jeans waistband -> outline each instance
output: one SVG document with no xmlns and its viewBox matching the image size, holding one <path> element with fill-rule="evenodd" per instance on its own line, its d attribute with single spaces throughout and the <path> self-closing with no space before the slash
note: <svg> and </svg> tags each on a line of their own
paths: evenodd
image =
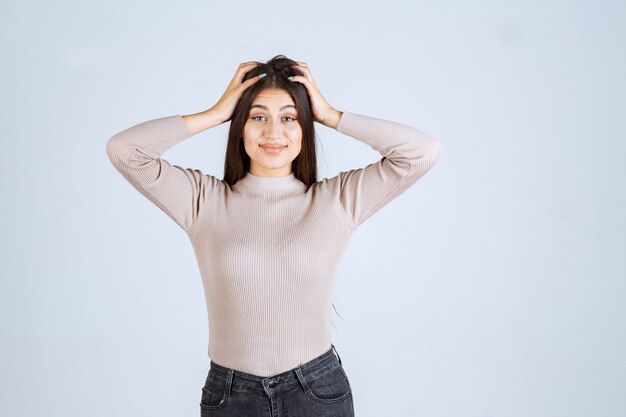
<svg viewBox="0 0 626 417">
<path fill-rule="evenodd" d="M 302 379 L 309 381 L 313 380 L 325 374 L 336 367 L 341 366 L 341 360 L 334 345 L 332 343 L 329 350 L 317 357 L 295 368 L 273 376 L 267 377 L 258 376 L 228 368 L 218 364 L 211 360 L 209 373 L 207 377 L 226 384 L 226 390 L 230 392 L 231 389 L 256 391 L 263 392 L 270 395 L 290 390 L 297 386 L 307 385 Z"/>
</svg>

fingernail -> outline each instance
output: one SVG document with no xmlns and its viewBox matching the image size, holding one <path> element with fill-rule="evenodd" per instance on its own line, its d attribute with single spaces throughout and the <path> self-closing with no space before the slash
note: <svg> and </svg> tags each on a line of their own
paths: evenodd
<svg viewBox="0 0 626 417">
<path fill-rule="evenodd" d="M 263 73 L 259 75 L 259 78 L 263 78 L 268 75 L 265 73 Z"/>
<path fill-rule="evenodd" d="M 291 76 L 286 77 L 290 80 L 294 77 L 292 76 Z"/>
</svg>

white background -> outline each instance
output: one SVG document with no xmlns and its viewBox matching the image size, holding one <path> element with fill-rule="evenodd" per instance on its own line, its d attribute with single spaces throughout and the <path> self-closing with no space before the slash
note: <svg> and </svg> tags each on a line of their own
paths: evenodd
<svg viewBox="0 0 626 417">
<path fill-rule="evenodd" d="M 500 417 L 589 417 L 626 415 L 626 229 L 625 225 L 626 7 L 619 1 L 443 2 L 285 2 L 137 1 L 73 2 L 3 1 L 0 14 L 1 78 L 1 169 L 0 414 L 14 417 L 195 416 L 209 363 L 207 321 L 202 285 L 190 242 L 179 227 L 123 179 L 107 158 L 104 145 L 113 134 L 145 120 L 200 111 L 216 104 L 241 61 L 266 61 L 278 53 L 308 64 L 323 95 L 335 108 L 403 123 L 430 133 L 442 143 L 440 160 L 420 181 L 365 222 L 354 235 L 341 267 L 336 290 L 333 338 L 353 387 L 356 416 Z M 380 156 L 366 145 L 318 124 L 320 179 L 379 160 Z M 227 124 L 201 133 L 164 154 L 166 160 L 222 177 Z"/>
</svg>

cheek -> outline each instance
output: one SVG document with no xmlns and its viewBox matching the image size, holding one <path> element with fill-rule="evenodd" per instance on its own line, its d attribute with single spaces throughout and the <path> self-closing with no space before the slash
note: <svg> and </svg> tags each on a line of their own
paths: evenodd
<svg viewBox="0 0 626 417">
<path fill-rule="evenodd" d="M 302 147 L 302 143 L 301 139 L 297 139 L 291 146 L 292 146 L 292 153 L 295 157 L 296 156 L 301 152 Z"/>
<path fill-rule="evenodd" d="M 253 143 L 252 142 L 251 138 L 254 137 L 249 134 L 249 133 L 244 131 L 242 140 L 244 148 L 247 152 L 247 153 L 254 152 L 257 150 Z"/>
<path fill-rule="evenodd" d="M 292 128 L 294 129 L 290 131 L 288 135 L 288 139 L 295 144 L 301 144 L 303 137 L 302 130 L 299 128 Z"/>
<path fill-rule="evenodd" d="M 259 133 L 255 132 L 255 129 L 247 126 L 244 126 L 243 134 L 243 138 L 242 140 L 246 148 L 251 148 L 254 142 L 256 142 L 258 138 L 258 134 Z"/>
<path fill-rule="evenodd" d="M 258 137 L 261 132 L 262 134 L 262 129 L 259 129 L 259 127 L 255 127 L 253 124 L 247 123 L 244 126 L 243 130 L 243 134 L 244 138 L 254 139 Z"/>
</svg>

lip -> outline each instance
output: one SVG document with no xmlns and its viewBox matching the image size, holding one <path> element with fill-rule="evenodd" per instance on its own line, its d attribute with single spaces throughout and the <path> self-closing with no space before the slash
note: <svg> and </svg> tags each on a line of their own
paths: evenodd
<svg viewBox="0 0 626 417">
<path fill-rule="evenodd" d="M 278 153 L 282 151 L 287 145 L 264 144 L 263 144 L 259 146 L 265 149 L 263 150 L 269 153 Z"/>
</svg>

